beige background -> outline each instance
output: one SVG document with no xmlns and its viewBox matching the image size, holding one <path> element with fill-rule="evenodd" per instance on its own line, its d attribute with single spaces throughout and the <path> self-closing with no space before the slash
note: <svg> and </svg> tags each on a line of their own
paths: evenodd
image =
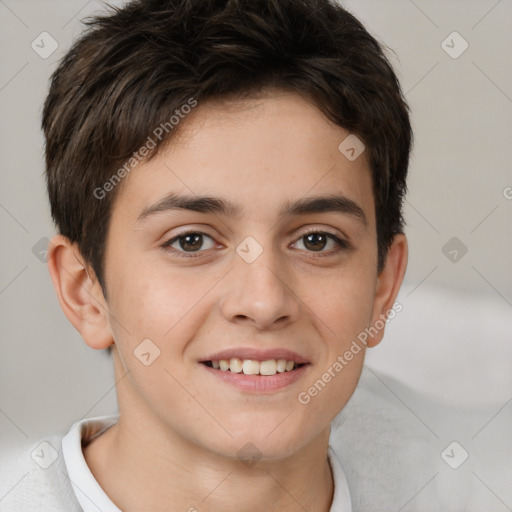
<svg viewBox="0 0 512 512">
<path fill-rule="evenodd" d="M 510 323 L 504 320 L 512 311 L 512 188 L 512 104 L 512 72 L 510 67 L 512 42 L 512 2 L 508 0 L 415 0 L 356 0 L 344 2 L 379 40 L 394 50 L 393 58 L 412 110 L 416 141 L 411 165 L 406 214 L 410 258 L 405 287 L 410 300 L 417 297 L 415 316 L 421 303 L 425 310 L 421 345 L 413 343 L 418 337 L 406 307 L 395 322 L 396 337 L 390 336 L 368 356 L 368 363 L 421 390 L 431 386 L 433 395 L 442 397 L 444 383 L 464 378 L 467 387 L 452 399 L 464 398 L 469 408 L 473 400 L 495 400 L 497 408 L 512 396 L 510 342 Z M 101 8 L 95 0 L 0 0 L 0 42 L 3 50 L 0 78 L 1 131 L 0 136 L 1 162 L 0 215 L 3 248 L 0 269 L 1 346 L 0 369 L 0 444 L 17 443 L 67 431 L 73 422 L 87 416 L 108 414 L 117 410 L 110 358 L 87 348 L 61 312 L 45 264 L 34 255 L 33 248 L 42 238 L 53 235 L 43 176 L 43 140 L 40 128 L 40 115 L 51 72 L 81 29 L 79 19 Z M 427 340 L 439 341 L 436 318 L 419 298 L 428 297 L 432 286 L 439 286 L 450 299 L 439 314 L 458 303 L 461 297 L 482 297 L 499 318 L 481 325 L 482 335 L 475 340 L 453 334 L 451 348 L 435 358 Z M 59 43 L 57 51 L 44 60 L 30 47 L 33 40 L 45 30 Z M 470 46 L 455 60 L 440 45 L 455 30 Z M 458 262 L 450 262 L 441 249 L 454 236 L 469 249 Z M 483 363 L 494 378 L 484 379 L 487 386 L 471 386 Z M 491 350 L 485 337 L 487 326 L 494 327 L 501 321 L 501 326 Z M 474 321 L 477 310 L 461 310 L 455 322 L 463 322 L 466 311 Z M 471 345 L 471 358 L 460 364 L 461 352 Z M 461 48 L 461 39 L 447 39 L 454 52 Z M 430 355 L 408 372 L 419 353 Z M 436 380 L 428 371 L 437 364 Z M 438 368 L 453 369 L 452 374 Z"/>
</svg>

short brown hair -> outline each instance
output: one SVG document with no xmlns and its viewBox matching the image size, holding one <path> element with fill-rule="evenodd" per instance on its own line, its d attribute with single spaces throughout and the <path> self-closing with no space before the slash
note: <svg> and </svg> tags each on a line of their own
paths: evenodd
<svg viewBox="0 0 512 512">
<path fill-rule="evenodd" d="M 406 179 L 412 135 L 407 106 L 397 78 L 380 45 L 353 16 L 333 0 L 134 0 L 120 7 L 106 5 L 111 12 L 84 20 L 88 27 L 64 57 L 53 75 L 41 120 L 46 142 L 46 176 L 52 216 L 60 233 L 77 244 L 85 260 L 91 265 L 106 296 L 104 269 L 104 249 L 116 189 L 100 198 L 96 192 L 147 140 L 156 127 L 168 122 L 170 114 L 193 98 L 200 103 L 211 99 L 251 97 L 266 87 L 275 87 L 308 95 L 328 118 L 356 135 L 364 142 L 371 167 L 376 210 L 378 257 L 378 273 L 382 268 L 394 235 L 403 232 L 402 202 L 406 191 Z M 177 131 L 168 129 L 146 158 L 151 159 Z"/>
</svg>

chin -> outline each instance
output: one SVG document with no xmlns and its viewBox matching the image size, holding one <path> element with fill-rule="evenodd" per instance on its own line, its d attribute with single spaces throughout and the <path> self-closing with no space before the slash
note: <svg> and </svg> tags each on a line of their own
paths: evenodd
<svg viewBox="0 0 512 512">
<path fill-rule="evenodd" d="M 290 432 L 289 427 L 277 427 L 275 423 L 272 428 L 259 430 L 253 427 L 243 431 L 238 431 L 234 438 L 229 441 L 229 447 L 225 446 L 222 451 L 224 455 L 231 457 L 235 457 L 243 462 L 246 458 L 249 462 L 254 460 L 269 461 L 276 461 L 288 458 L 296 453 L 311 440 L 311 437 L 305 435 L 305 431 L 299 432 Z"/>
</svg>

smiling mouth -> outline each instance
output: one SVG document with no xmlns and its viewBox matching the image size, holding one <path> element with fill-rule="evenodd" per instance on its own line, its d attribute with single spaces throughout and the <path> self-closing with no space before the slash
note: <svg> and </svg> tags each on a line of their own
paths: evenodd
<svg viewBox="0 0 512 512">
<path fill-rule="evenodd" d="M 273 359 L 262 361 L 251 359 L 247 359 L 231 358 L 212 361 L 202 361 L 201 363 L 211 368 L 224 372 L 235 373 L 239 373 L 247 375 L 252 375 L 271 376 L 280 373 L 290 372 L 310 363 L 299 364 L 292 360 L 278 359 Z"/>
</svg>

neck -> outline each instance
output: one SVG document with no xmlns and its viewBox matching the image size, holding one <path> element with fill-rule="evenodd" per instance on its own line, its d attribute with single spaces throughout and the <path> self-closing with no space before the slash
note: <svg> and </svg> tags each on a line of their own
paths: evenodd
<svg viewBox="0 0 512 512">
<path fill-rule="evenodd" d="M 327 455 L 330 427 L 286 458 L 262 458 L 250 461 L 227 456 L 213 446 L 206 446 L 188 439 L 186 432 L 176 432 L 157 417 L 131 393 L 118 393 L 118 398 L 120 415 L 118 423 L 111 427 L 84 448 L 84 457 L 93 475 L 115 505 L 125 512 L 148 510 L 155 512 L 236 512 L 272 511 L 289 512 L 329 512 L 332 503 L 334 486 Z"/>
<path fill-rule="evenodd" d="M 287 459 L 268 461 L 261 459 L 252 465 L 218 455 L 201 447 L 191 445 L 184 439 L 160 438 L 156 432 L 140 431 L 146 424 L 128 422 L 121 412 L 119 422 L 96 439 L 84 449 L 84 456 L 93 474 L 112 501 L 124 512 L 147 510 L 158 512 L 206 510 L 210 512 L 247 512 L 277 510 L 284 512 L 328 512 L 331 506 L 334 488 L 327 456 L 327 446 L 323 439 L 316 440 Z"/>
</svg>

